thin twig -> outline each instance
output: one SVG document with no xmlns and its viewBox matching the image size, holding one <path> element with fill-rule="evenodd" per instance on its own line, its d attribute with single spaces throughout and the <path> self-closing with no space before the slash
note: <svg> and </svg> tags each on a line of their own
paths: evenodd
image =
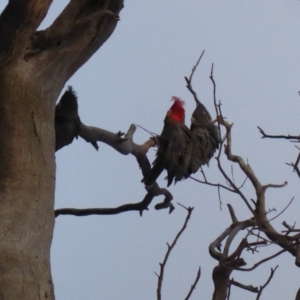
<svg viewBox="0 0 300 300">
<path fill-rule="evenodd" d="M 223 188 L 233 193 L 236 193 L 236 191 L 225 186 L 221 184 L 217 183 L 212 183 L 207 181 L 203 181 L 196 178 L 192 176 L 189 176 L 190 179 L 191 177 L 191 179 L 200 183 L 206 184 L 207 185 L 214 186 L 219 188 Z"/>
<path fill-rule="evenodd" d="M 196 288 L 196 286 L 200 278 L 201 274 L 201 268 L 199 267 L 196 278 L 192 286 L 191 287 L 189 292 L 185 299 L 186 300 L 188 300 L 192 294 L 193 292 Z"/>
<path fill-rule="evenodd" d="M 278 214 L 274 217 L 273 218 L 268 220 L 268 222 L 269 222 L 275 219 L 279 216 L 284 213 L 284 212 L 290 205 L 293 201 L 294 199 L 294 197 L 292 197 L 292 198 L 285 208 Z"/>
<path fill-rule="evenodd" d="M 200 62 L 202 57 L 203 57 L 205 51 L 204 49 L 200 56 L 194 67 L 193 67 L 189 78 L 185 77 L 185 80 L 187 84 L 187 86 L 186 86 L 188 89 L 192 94 L 196 103 L 200 103 L 199 99 L 198 98 L 197 94 L 192 87 L 192 79 L 195 72 Z"/>
<path fill-rule="evenodd" d="M 165 267 L 168 260 L 170 254 L 173 248 L 175 247 L 176 243 L 186 228 L 194 208 L 193 207 L 189 207 L 188 209 L 187 207 L 188 212 L 187 216 L 183 225 L 179 232 L 177 234 L 174 240 L 171 245 L 167 244 L 168 246 L 168 248 L 163 261 L 164 262 L 160 263 L 160 273 L 158 277 L 157 294 L 157 300 L 161 300 L 161 292 L 164 274 Z"/>
<path fill-rule="evenodd" d="M 251 271 L 258 267 L 260 265 L 276 257 L 285 252 L 287 251 L 284 249 L 280 251 L 271 256 L 268 257 L 262 260 L 255 264 L 250 268 L 240 268 L 237 270 L 242 271 Z"/>
<path fill-rule="evenodd" d="M 262 293 L 264 289 L 270 282 L 273 277 L 275 272 L 278 267 L 278 265 L 274 268 L 275 269 L 271 268 L 271 272 L 269 277 L 265 284 L 264 285 L 260 287 L 260 289 L 256 298 L 256 300 L 259 300 Z"/>
<path fill-rule="evenodd" d="M 295 140 L 299 141 L 300 139 L 300 135 L 296 136 L 288 135 L 272 135 L 266 134 L 258 125 L 257 128 L 258 128 L 260 133 L 262 134 L 262 138 L 271 138 L 282 139 Z"/>
</svg>

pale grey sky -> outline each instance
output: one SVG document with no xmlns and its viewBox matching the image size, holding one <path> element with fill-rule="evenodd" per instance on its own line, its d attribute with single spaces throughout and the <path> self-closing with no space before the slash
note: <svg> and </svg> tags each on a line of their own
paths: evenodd
<svg viewBox="0 0 300 300">
<path fill-rule="evenodd" d="M 299 134 L 300 46 L 298 39 L 300 28 L 300 2 L 296 0 L 218 0 L 126 1 L 119 24 L 111 38 L 68 83 L 78 92 L 80 116 L 84 123 L 114 131 L 126 131 L 132 122 L 160 134 L 171 95 L 177 95 L 185 100 L 188 119 L 195 106 L 192 98 L 185 86 L 184 76 L 188 75 L 203 49 L 207 50 L 194 78 L 194 86 L 203 102 L 214 116 L 212 85 L 209 79 L 211 63 L 216 64 L 214 73 L 217 86 L 217 95 L 223 104 L 223 112 L 229 122 L 234 122 L 233 151 L 247 160 L 263 183 L 275 183 L 290 182 L 286 188 L 267 191 L 267 208 L 276 207 L 279 213 L 294 195 L 295 201 L 287 212 L 274 221 L 273 225 L 281 230 L 281 221 L 296 222 L 299 217 L 299 179 L 285 163 L 293 161 L 298 153 L 294 145 L 286 141 L 262 140 L 256 126 L 260 126 L 270 133 Z M 155 200 L 142 218 L 135 211 L 114 216 L 71 217 L 63 216 L 57 217 L 52 250 L 52 268 L 57 300 L 138 299 L 156 299 L 157 272 L 166 250 L 166 242 L 171 242 L 182 224 L 187 212 L 177 206 L 171 216 L 165 211 L 154 211 Z M 195 277 L 198 266 L 202 267 L 202 276 L 192 299 L 210 299 L 213 292 L 212 269 L 218 263 L 208 255 L 208 246 L 231 222 L 225 203 L 232 203 L 240 220 L 250 216 L 245 206 L 237 196 L 222 191 L 223 211 L 219 210 L 218 194 L 216 189 L 187 180 L 171 187 L 175 204 L 179 202 L 195 208 L 189 227 L 172 253 L 166 271 L 162 294 L 164 299 L 184 299 Z M 57 153 L 57 178 L 56 207 L 114 207 L 124 203 L 140 201 L 146 193 L 140 181 L 142 176 L 134 157 L 121 155 L 102 143 L 98 152 L 81 139 Z M 294 257 L 285 254 L 249 273 L 234 272 L 233 277 L 244 284 L 261 285 L 268 279 L 270 267 L 280 266 L 263 295 L 262 299 L 293 299 L 299 286 L 299 269 L 294 266 Z M 262 250 L 261 256 L 243 255 L 249 267 L 260 259 L 278 251 L 278 246 L 268 250 Z M 68 1 L 54 1 L 44 27 L 61 11 Z M 233 287 L 231 299 L 255 299 L 255 295 Z M 206 174 L 214 182 L 222 179 L 213 160 L 209 168 L 205 167 Z M 150 136 L 139 128 L 134 141 L 142 143 Z M 252 187 L 248 183 L 244 190 L 248 197 L 255 197 Z M 235 167 L 237 180 L 244 180 Z M 158 183 L 166 185 L 162 175 Z M 151 149 L 149 157 L 153 157 L 155 151 Z"/>
</svg>

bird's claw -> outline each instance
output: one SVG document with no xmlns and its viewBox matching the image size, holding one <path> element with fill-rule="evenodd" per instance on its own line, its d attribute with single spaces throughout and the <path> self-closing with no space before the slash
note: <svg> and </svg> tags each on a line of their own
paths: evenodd
<svg viewBox="0 0 300 300">
<path fill-rule="evenodd" d="M 149 139 L 151 139 L 155 142 L 155 146 L 158 146 L 159 145 L 159 141 L 158 140 L 159 136 L 153 136 Z"/>
</svg>

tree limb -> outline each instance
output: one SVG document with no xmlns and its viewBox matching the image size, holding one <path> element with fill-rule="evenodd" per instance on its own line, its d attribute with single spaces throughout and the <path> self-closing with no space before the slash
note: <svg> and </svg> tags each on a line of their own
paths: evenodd
<svg viewBox="0 0 300 300">
<path fill-rule="evenodd" d="M 133 138 L 134 132 L 136 131 L 136 127 L 133 123 L 123 138 L 121 133 L 115 133 L 96 127 L 87 126 L 82 123 L 80 123 L 78 135 L 88 142 L 94 144 L 99 141 L 104 143 L 110 146 L 123 155 L 131 154 L 135 156 L 143 174 L 144 175 L 150 170 L 151 166 L 146 154 L 148 152 L 149 148 L 155 146 L 155 142 L 152 138 L 140 145 L 134 143 Z M 141 202 L 137 203 L 131 203 L 113 208 L 101 208 L 79 209 L 69 208 L 57 209 L 55 212 L 55 216 L 64 215 L 84 216 L 93 215 L 108 215 L 117 214 L 128 211 L 139 211 L 141 215 L 143 211 L 147 209 L 154 197 L 164 195 L 165 197 L 164 201 L 155 206 L 156 210 L 168 208 L 170 213 L 175 209 L 171 202 L 173 198 L 172 194 L 166 188 L 160 188 L 156 182 L 147 192 L 147 194 Z"/>
<path fill-rule="evenodd" d="M 72 0 L 66 7 L 53 23 L 51 26 L 44 30 L 37 32 L 32 39 L 31 45 L 27 50 L 24 59 L 28 61 L 33 59 L 47 61 L 47 68 L 41 71 L 44 76 L 51 77 L 60 76 L 66 81 L 97 51 L 110 36 L 114 30 L 119 19 L 119 14 L 123 6 L 123 0 L 92 1 L 82 0 L 78 1 Z M 56 66 L 60 66 L 59 70 Z"/>
<path fill-rule="evenodd" d="M 28 0 L 26 1 L 10 0 L 0 16 L 0 63 L 2 67 L 8 63 L 8 59 L 11 60 L 17 55 L 19 55 L 23 52 L 25 47 L 28 43 L 29 39 L 41 23 L 46 15 L 52 1 L 50 0 Z"/>
</svg>

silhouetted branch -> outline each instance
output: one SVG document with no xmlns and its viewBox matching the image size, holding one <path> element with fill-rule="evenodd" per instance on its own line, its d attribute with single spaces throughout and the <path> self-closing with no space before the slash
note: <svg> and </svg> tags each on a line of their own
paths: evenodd
<svg viewBox="0 0 300 300">
<path fill-rule="evenodd" d="M 230 215 L 232 220 L 232 223 L 237 223 L 238 221 L 238 220 L 235 214 L 233 207 L 229 204 L 227 204 L 227 206 L 229 210 Z"/>
<path fill-rule="evenodd" d="M 272 242 L 277 244 L 288 251 L 293 255 L 296 256 L 296 252 L 295 248 L 285 236 L 278 233 L 275 229 L 270 223 L 267 218 L 267 213 L 265 207 L 265 192 L 268 187 L 282 187 L 286 186 L 286 182 L 280 185 L 270 184 L 266 185 L 262 185 L 253 171 L 249 164 L 246 164 L 243 159 L 239 156 L 233 154 L 231 148 L 231 133 L 232 125 L 227 122 L 223 119 L 219 119 L 219 123 L 225 127 L 227 134 L 227 143 L 225 146 L 225 153 L 229 161 L 231 161 L 238 164 L 240 168 L 249 179 L 254 187 L 257 197 L 256 201 L 254 201 L 255 206 L 255 210 L 253 210 L 244 194 L 239 191 L 231 179 L 222 168 L 221 164 L 219 159 L 217 159 L 219 168 L 222 174 L 225 178 L 230 184 L 233 189 L 237 192 L 244 201 L 253 214 L 259 221 L 259 227 L 266 235 Z"/>
<path fill-rule="evenodd" d="M 298 166 L 300 159 L 300 151 L 299 151 L 297 158 L 295 162 L 296 163 L 287 163 L 287 165 L 292 166 L 294 171 L 297 173 L 298 177 L 300 177 L 300 171 Z M 300 150 L 299 148 L 299 147 L 296 148 L 299 150 Z"/>
<path fill-rule="evenodd" d="M 209 182 L 205 179 L 204 181 L 196 178 L 192 176 L 189 176 L 190 179 L 191 177 L 191 179 L 200 183 L 201 183 L 212 186 L 220 188 L 222 188 L 231 192 L 236 193 L 236 191 L 227 187 L 228 186 L 223 185 L 219 183 L 215 183 Z"/>
<path fill-rule="evenodd" d="M 191 287 L 189 292 L 185 299 L 186 300 L 190 299 L 190 297 L 195 289 L 196 289 L 196 286 L 200 278 L 201 274 L 201 268 L 199 267 L 196 277 L 196 278 L 192 286 Z"/>
<path fill-rule="evenodd" d="M 286 180 L 284 183 L 280 184 L 268 184 L 263 186 L 262 188 L 264 192 L 269 188 L 281 188 L 287 186 L 288 182 Z"/>
<path fill-rule="evenodd" d="M 165 201 L 156 205 L 156 209 L 170 208 L 170 213 L 174 208 L 170 202 L 173 198 L 171 193 L 167 189 L 161 188 L 155 183 L 148 192 L 142 201 L 138 203 L 132 203 L 126 204 L 113 208 L 89 208 L 85 209 L 65 208 L 55 210 L 55 217 L 58 217 L 60 215 L 86 216 L 95 215 L 113 215 L 129 211 L 139 211 L 141 215 L 144 210 L 148 210 L 148 206 L 152 201 L 154 197 L 161 195 L 165 195 Z"/>
<path fill-rule="evenodd" d="M 258 293 L 259 289 L 258 288 L 253 286 L 254 285 L 245 285 L 232 279 L 230 282 L 230 284 L 240 288 L 254 293 Z"/>
<path fill-rule="evenodd" d="M 99 141 L 104 143 L 110 146 L 120 153 L 124 155 L 130 154 L 135 156 L 143 174 L 144 175 L 150 170 L 151 166 L 146 154 L 149 149 L 155 145 L 155 141 L 151 139 L 140 145 L 134 143 L 133 136 L 136 130 L 136 126 L 132 124 L 126 134 L 122 137 L 123 134 L 119 133 L 113 133 L 100 128 L 87 126 L 82 123 L 80 123 L 78 135 L 88 142 L 95 144 Z M 55 212 L 55 216 L 64 215 L 84 216 L 93 215 L 110 215 L 117 214 L 129 211 L 139 211 L 141 215 L 143 211 L 148 209 L 149 204 L 151 203 L 154 197 L 162 195 L 166 197 L 163 202 L 159 203 L 155 206 L 156 210 L 169 208 L 170 213 L 175 209 L 171 202 L 173 198 L 172 194 L 166 188 L 160 188 L 156 182 L 148 191 L 142 202 L 125 204 L 114 208 L 97 208 L 79 209 L 69 208 L 57 209 Z"/>
<path fill-rule="evenodd" d="M 285 252 L 287 251 L 284 249 L 280 251 L 271 256 L 268 257 L 262 260 L 255 264 L 250 268 L 240 268 L 237 270 L 242 271 L 251 271 L 258 267 L 260 265 L 280 255 Z"/>
<path fill-rule="evenodd" d="M 186 228 L 189 220 L 191 216 L 192 212 L 194 208 L 190 207 L 188 208 L 187 209 L 188 213 L 184 223 L 182 227 L 178 233 L 177 234 L 171 245 L 170 245 L 167 243 L 168 248 L 163 261 L 164 262 L 160 263 L 160 271 L 159 276 L 157 273 L 156 275 L 158 276 L 157 295 L 157 300 L 161 300 L 161 292 L 164 274 L 165 267 L 168 260 L 170 254 L 174 247 L 175 247 L 176 243 Z"/>
<path fill-rule="evenodd" d="M 205 50 L 204 49 L 200 56 L 194 67 L 193 67 L 190 75 L 189 78 L 185 77 L 185 79 L 187 84 L 186 88 L 187 86 L 188 89 L 192 94 L 196 103 L 201 103 L 199 99 L 198 98 L 197 94 L 193 88 L 192 87 L 192 79 L 195 72 L 205 52 Z"/>
<path fill-rule="evenodd" d="M 230 280 L 229 285 L 229 292 L 230 290 L 231 285 L 232 285 L 248 291 L 254 293 L 258 294 L 257 295 L 256 299 L 258 300 L 260 297 L 264 289 L 270 282 L 278 266 L 277 266 L 273 269 L 272 267 L 271 269 L 271 273 L 268 279 L 264 285 L 259 287 L 259 288 L 252 285 L 246 285 L 236 281 L 233 279 Z M 228 292 L 228 298 L 226 299 L 229 299 L 229 294 Z"/>
<path fill-rule="evenodd" d="M 270 282 L 273 277 L 275 272 L 278 267 L 278 265 L 274 268 L 275 269 L 271 268 L 271 272 L 269 277 L 265 284 L 264 285 L 260 287 L 256 300 L 259 300 L 262 293 L 265 288 Z"/>
<path fill-rule="evenodd" d="M 282 224 L 284 227 L 288 229 L 289 230 L 283 231 L 280 232 L 288 234 L 290 233 L 293 232 L 300 232 L 300 229 L 295 229 L 295 225 L 292 226 L 287 224 L 286 221 L 283 221 Z"/>
<path fill-rule="evenodd" d="M 288 135 L 272 135 L 266 134 L 260 127 L 256 127 L 258 128 L 260 133 L 262 134 L 262 138 L 268 138 L 283 139 L 294 140 L 299 141 L 300 139 L 300 135 L 296 136 Z"/>
<path fill-rule="evenodd" d="M 240 231 L 245 229 L 249 227 L 252 227 L 256 225 L 256 223 L 255 219 L 249 219 L 244 221 L 231 224 L 228 228 L 224 230 L 222 234 L 214 241 L 210 244 L 209 248 L 209 252 L 211 256 L 220 262 L 224 261 L 229 258 L 228 257 L 229 248 L 234 238 L 238 233 Z M 224 241 L 227 237 L 227 240 L 223 251 L 221 253 L 220 249 L 223 239 Z M 237 255 L 238 257 L 240 253 L 235 253 L 234 257 L 230 257 L 234 259 Z"/>
<path fill-rule="evenodd" d="M 280 213 L 273 217 L 274 218 L 269 219 L 269 222 L 275 219 L 279 216 L 285 212 L 285 211 L 290 205 L 293 201 L 294 199 L 294 197 L 292 197 L 292 198 L 288 204 L 286 206 Z"/>
</svg>

